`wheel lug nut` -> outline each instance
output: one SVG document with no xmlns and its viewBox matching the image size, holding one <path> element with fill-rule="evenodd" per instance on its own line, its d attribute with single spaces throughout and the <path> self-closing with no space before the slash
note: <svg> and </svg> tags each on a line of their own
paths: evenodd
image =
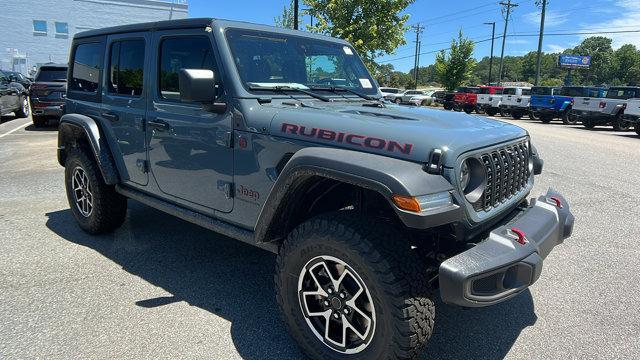
<svg viewBox="0 0 640 360">
<path fill-rule="evenodd" d="M 330 287 L 327 289 L 327 293 L 330 294 L 332 294 L 334 290 L 332 289 L 334 288 Z"/>
<path fill-rule="evenodd" d="M 334 318 L 338 319 L 340 316 L 340 314 L 336 312 L 336 313 L 333 314 Z"/>
<path fill-rule="evenodd" d="M 339 294 L 340 298 L 344 299 L 346 298 L 346 294 L 343 292 L 342 292 Z"/>
<path fill-rule="evenodd" d="M 349 309 L 348 308 L 344 308 L 343 311 L 344 314 L 349 314 Z"/>
<path fill-rule="evenodd" d="M 331 303 L 327 300 L 326 300 L 323 302 L 324 306 L 329 306 L 330 304 Z"/>
</svg>

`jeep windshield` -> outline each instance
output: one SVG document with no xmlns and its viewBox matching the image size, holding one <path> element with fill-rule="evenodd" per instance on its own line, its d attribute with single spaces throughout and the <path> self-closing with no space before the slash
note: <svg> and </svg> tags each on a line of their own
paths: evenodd
<svg viewBox="0 0 640 360">
<path fill-rule="evenodd" d="M 553 95 L 553 88 L 549 87 L 533 87 L 531 90 L 531 94 L 534 95 Z"/>
<path fill-rule="evenodd" d="M 346 44 L 307 37 L 260 31 L 237 29 L 231 29 L 226 32 L 226 37 L 232 52 L 235 64 L 244 86 L 251 91 L 267 90 L 284 87 L 326 92 L 333 87 L 345 88 L 361 94 L 376 95 L 378 91 L 374 81 L 353 48 Z"/>
<path fill-rule="evenodd" d="M 40 82 L 66 82 L 67 78 L 67 70 L 63 68 L 57 67 L 41 67 L 36 77 L 35 81 Z"/>
</svg>

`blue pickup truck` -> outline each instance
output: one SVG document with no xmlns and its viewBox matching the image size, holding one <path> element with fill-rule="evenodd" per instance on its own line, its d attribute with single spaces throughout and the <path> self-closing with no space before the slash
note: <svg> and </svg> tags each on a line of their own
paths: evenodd
<svg viewBox="0 0 640 360">
<path fill-rule="evenodd" d="M 595 97 L 599 98 L 604 96 L 605 92 L 605 88 L 595 87 L 571 86 L 573 87 L 533 87 L 531 91 L 531 111 L 535 113 L 539 114 L 540 120 L 544 123 L 549 123 L 556 117 L 560 118 L 564 124 L 572 125 L 577 123 L 578 119 L 572 112 L 573 100 L 574 97 Z"/>
</svg>

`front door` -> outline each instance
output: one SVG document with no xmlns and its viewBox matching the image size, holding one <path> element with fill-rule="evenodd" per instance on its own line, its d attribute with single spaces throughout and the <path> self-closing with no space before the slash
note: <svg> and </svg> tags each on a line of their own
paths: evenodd
<svg viewBox="0 0 640 360">
<path fill-rule="evenodd" d="M 102 116 L 105 122 L 110 122 L 117 142 L 120 153 L 115 155 L 117 159 L 119 154 L 123 160 L 126 171 L 123 175 L 124 180 L 139 185 L 148 185 L 148 170 L 146 154 L 144 121 L 146 109 L 147 88 L 150 81 L 148 77 L 150 32 L 112 35 L 107 38 L 107 44 L 104 88 L 102 100 Z"/>
<path fill-rule="evenodd" d="M 182 204 L 225 212 L 230 212 L 233 207 L 232 191 L 233 152 L 231 146 L 231 137 L 232 125 L 230 112 L 218 114 L 204 108 L 202 104 L 181 101 L 179 94 L 178 73 L 180 69 L 207 69 L 215 71 L 218 80 L 220 72 L 216 64 L 211 35 L 203 29 L 181 30 L 180 35 L 176 35 L 174 31 L 154 32 L 154 58 L 158 58 L 152 65 L 152 72 L 154 79 L 154 88 L 148 105 L 147 122 L 149 141 L 148 154 L 152 173 L 161 192 Z M 220 83 L 217 88 L 223 89 Z"/>
</svg>

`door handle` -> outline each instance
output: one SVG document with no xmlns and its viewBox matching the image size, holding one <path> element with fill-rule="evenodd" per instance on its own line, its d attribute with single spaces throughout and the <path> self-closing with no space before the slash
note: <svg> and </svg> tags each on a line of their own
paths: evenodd
<svg viewBox="0 0 640 360">
<path fill-rule="evenodd" d="M 103 117 L 112 122 L 115 122 L 119 120 L 119 119 L 118 115 L 113 113 L 107 112 L 102 114 Z"/>
<path fill-rule="evenodd" d="M 162 120 L 157 120 L 153 121 L 148 121 L 147 124 L 148 127 L 151 128 L 161 131 L 167 131 L 171 128 L 170 124 Z"/>
</svg>

